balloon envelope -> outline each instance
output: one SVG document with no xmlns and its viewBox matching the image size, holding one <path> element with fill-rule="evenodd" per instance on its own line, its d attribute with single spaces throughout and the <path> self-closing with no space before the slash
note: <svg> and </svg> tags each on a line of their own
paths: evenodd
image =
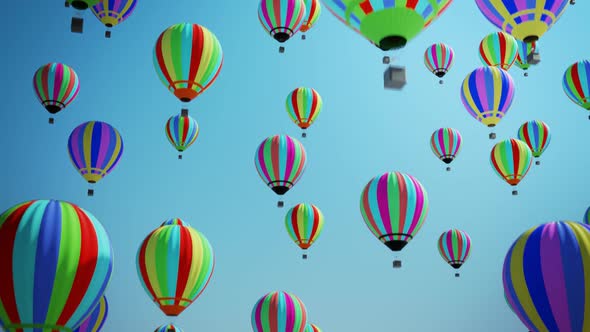
<svg viewBox="0 0 590 332">
<path fill-rule="evenodd" d="M 512 186 L 516 186 L 526 175 L 531 167 L 533 155 L 528 146 L 522 141 L 515 139 L 509 139 L 497 143 L 493 148 L 490 156 L 491 164 L 498 176 Z"/>
<path fill-rule="evenodd" d="M 261 24 L 265 31 L 271 35 L 276 40 L 281 43 L 285 42 L 296 33 L 298 32 L 302 25 L 306 12 L 306 3 L 302 0 L 260 0 L 258 12 L 258 17 Z"/>
<path fill-rule="evenodd" d="M 258 300 L 254 306 L 251 315 L 251 323 L 254 332 L 305 332 L 305 328 L 307 323 L 307 314 L 306 309 L 303 303 L 298 297 L 293 294 L 281 291 L 273 291 L 265 295 Z"/>
<path fill-rule="evenodd" d="M 293 207 L 286 213 L 285 220 L 285 225 L 290 238 L 302 249 L 308 249 L 317 239 L 320 235 L 324 224 L 324 217 L 320 209 L 312 204 L 301 203 Z"/>
<path fill-rule="evenodd" d="M 507 71 L 513 64 L 518 53 L 518 44 L 516 39 L 507 33 L 501 32 L 496 32 L 488 35 L 481 40 L 479 47 L 479 57 L 483 64 L 488 66 L 499 67 Z"/>
<path fill-rule="evenodd" d="M 462 138 L 458 130 L 451 128 L 440 128 L 432 134 L 430 142 L 431 148 L 434 154 L 441 160 L 447 164 L 451 163 L 455 159 L 459 152 L 461 147 Z"/>
<path fill-rule="evenodd" d="M 176 115 L 169 118 L 166 124 L 165 129 L 166 135 L 169 141 L 176 150 L 180 152 L 185 150 L 195 142 L 199 133 L 199 126 L 195 119 L 187 115 L 186 116 L 180 115 Z"/>
<path fill-rule="evenodd" d="M 304 129 L 308 128 L 315 120 L 322 110 L 323 102 L 321 97 L 317 91 L 311 88 L 299 87 L 289 93 L 286 99 L 286 109 L 292 121 L 301 128 Z"/>
<path fill-rule="evenodd" d="M 441 257 L 450 265 L 455 269 L 459 269 L 469 257 L 471 248 L 471 240 L 466 232 L 456 229 L 451 229 L 441 234 L 438 241 L 438 247 Z"/>
<path fill-rule="evenodd" d="M 522 141 L 525 142 L 532 152 L 534 157 L 540 157 L 545 150 L 548 146 L 551 140 L 551 135 L 549 127 L 547 124 L 539 120 L 533 120 L 525 123 L 520 127 L 517 134 L 517 138 Z"/>
<path fill-rule="evenodd" d="M 566 94 L 573 102 L 585 109 L 590 110 L 590 60 L 583 60 L 573 64 L 566 69 L 563 78 L 563 87 Z"/>
<path fill-rule="evenodd" d="M 176 326 L 171 324 L 166 324 L 168 325 L 163 325 L 155 329 L 154 332 L 182 332 L 184 331 L 180 328 Z"/>
<path fill-rule="evenodd" d="M 100 0 L 97 4 L 91 7 L 91 10 L 98 20 L 106 26 L 111 27 L 115 26 L 127 19 L 131 15 L 135 8 L 138 0 Z"/>
<path fill-rule="evenodd" d="M 39 100 L 49 113 L 54 114 L 59 112 L 75 100 L 78 94 L 80 86 L 78 77 L 75 71 L 70 67 L 61 63 L 48 63 L 37 70 L 34 75 L 33 80 L 33 88 Z"/>
<path fill-rule="evenodd" d="M 304 0 L 306 11 L 300 30 L 301 32 L 305 32 L 311 29 L 319 18 L 321 11 L 321 4 L 319 0 Z"/>
<path fill-rule="evenodd" d="M 424 62 L 427 69 L 438 77 L 442 77 L 449 71 L 452 66 L 454 62 L 454 53 L 453 49 L 449 46 L 445 44 L 441 43 L 436 43 L 427 48 L 424 54 Z"/>
</svg>

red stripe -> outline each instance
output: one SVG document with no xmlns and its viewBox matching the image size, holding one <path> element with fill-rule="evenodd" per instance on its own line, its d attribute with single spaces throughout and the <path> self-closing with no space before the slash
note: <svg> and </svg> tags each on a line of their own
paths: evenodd
<svg viewBox="0 0 590 332">
<path fill-rule="evenodd" d="M 188 228 L 184 226 L 180 226 L 180 242 L 178 268 L 177 282 L 175 296 L 175 304 L 180 306 L 180 301 L 183 297 L 183 294 L 187 287 L 187 282 L 188 280 L 193 259 L 193 250 L 191 238 L 191 234 Z"/>
<path fill-rule="evenodd" d="M 191 55 L 190 70 L 188 78 L 188 88 L 192 89 L 194 84 L 191 82 L 194 82 L 198 71 L 201 66 L 201 60 L 203 55 L 204 41 L 204 33 L 203 29 L 199 25 L 193 24 L 192 29 L 192 38 Z"/>
<path fill-rule="evenodd" d="M 372 13 L 373 12 L 373 8 L 369 0 L 366 0 L 359 4 L 359 6 L 363 11 L 366 14 Z"/>
<path fill-rule="evenodd" d="M 397 232 L 402 234 L 404 229 L 407 212 L 408 205 L 407 199 L 408 197 L 406 183 L 404 178 L 401 173 L 394 173 L 397 178 L 399 189 L 399 204 L 400 208 L 399 217 L 399 221 L 391 221 L 393 225 L 396 222 L 398 222 L 398 228 Z M 391 212 L 391 207 L 389 209 Z M 416 213 L 419 211 L 415 211 Z"/>
<path fill-rule="evenodd" d="M 408 0 L 406 4 L 406 8 L 416 9 L 417 5 L 419 1 L 420 0 Z"/>
<path fill-rule="evenodd" d="M 298 96 L 301 89 L 297 88 L 291 95 L 291 104 L 293 108 L 295 115 L 296 116 L 299 123 L 299 127 L 302 128 L 302 121 L 300 109 L 297 100 L 297 96 Z"/>
<path fill-rule="evenodd" d="M 140 251 L 137 257 L 137 262 L 141 275 L 141 277 L 145 285 L 151 296 L 154 300 L 158 297 L 155 293 L 148 275 L 146 263 L 146 249 L 148 241 L 157 229 L 149 234 L 144 240 L 140 248 Z"/>
<path fill-rule="evenodd" d="M 578 64 L 577 64 L 572 67 L 571 74 L 572 82 L 579 96 L 583 98 L 584 97 L 584 93 L 581 85 L 580 76 L 579 78 Z"/>
<path fill-rule="evenodd" d="M 502 33 L 498 32 L 499 37 L 500 49 L 500 57 L 501 61 L 500 66 L 503 67 L 503 65 L 507 63 L 506 60 L 507 51 L 506 44 L 506 36 Z"/>
<path fill-rule="evenodd" d="M 313 212 L 313 226 L 312 230 L 310 234 L 310 243 L 315 236 L 319 227 L 319 222 L 320 218 L 318 209 L 314 206 L 312 206 Z"/>
<path fill-rule="evenodd" d="M 519 171 L 519 167 L 518 167 L 520 160 L 520 152 L 519 147 L 515 139 L 511 139 L 510 141 L 512 148 L 513 165 L 514 173 L 513 175 L 514 179 L 518 182 L 519 181 L 517 177 Z"/>
<path fill-rule="evenodd" d="M 549 130 L 545 123 L 541 123 L 542 128 L 543 132 L 543 140 L 540 145 L 540 150 L 542 150 L 545 146 L 547 141 L 548 135 Z M 541 134 L 540 132 L 539 134 Z"/>
<path fill-rule="evenodd" d="M 181 116 L 180 119 L 181 124 L 183 129 L 182 143 L 183 147 L 187 142 L 188 131 L 189 123 L 188 117 Z"/>
</svg>

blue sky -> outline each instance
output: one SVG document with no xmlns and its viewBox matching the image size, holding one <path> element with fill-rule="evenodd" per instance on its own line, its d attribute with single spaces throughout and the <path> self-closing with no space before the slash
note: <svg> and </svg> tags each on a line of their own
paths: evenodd
<svg viewBox="0 0 590 332">
<path fill-rule="evenodd" d="M 589 57 L 590 45 L 580 39 L 590 4 L 579 0 L 539 42 L 542 62 L 530 69 L 528 78 L 515 66 L 510 72 L 517 86 L 512 108 L 496 129 L 498 140 L 514 137 L 521 123 L 538 118 L 550 126 L 553 137 L 540 166 L 534 166 L 519 187 L 520 196 L 512 196 L 510 186 L 497 177 L 490 165 L 489 154 L 494 142 L 488 139 L 488 129 L 469 116 L 460 101 L 459 86 L 466 74 L 481 65 L 477 52 L 480 39 L 497 29 L 480 14 L 474 1 L 455 1 L 447 12 L 397 54 L 396 63 L 407 66 L 408 85 L 401 91 L 383 90 L 383 53 L 325 11 L 304 42 L 297 36 L 286 43 L 286 53 L 278 54 L 278 43 L 265 33 L 257 18 L 258 1 L 140 1 L 130 19 L 114 28 L 111 40 L 103 37 L 104 29 L 90 12 L 85 13 L 85 30 L 82 35 L 70 33 L 69 24 L 73 9 L 64 9 L 62 1 L 39 1 L 33 6 L 8 5 L 5 21 L 3 104 L 0 119 L 2 163 L 0 205 L 3 210 L 19 202 L 37 198 L 69 200 L 92 212 L 107 229 L 114 249 L 115 268 L 106 294 L 111 307 L 104 331 L 149 331 L 171 321 L 188 331 L 251 331 L 250 312 L 257 299 L 272 289 L 296 293 L 306 304 L 310 321 L 326 331 L 522 331 L 526 330 L 505 304 L 500 276 L 506 249 L 523 231 L 537 224 L 560 219 L 580 220 L 589 203 L 586 193 L 590 182 L 587 143 L 590 137 L 587 113 L 568 99 L 561 88 L 562 73 L 571 63 Z M 207 236 L 214 249 L 217 265 L 210 284 L 199 299 L 179 317 L 171 319 L 163 315 L 142 289 L 135 268 L 136 251 L 146 235 L 166 218 L 180 217 Z M 225 60 L 220 76 L 210 89 L 190 104 L 190 113 L 202 128 L 197 141 L 179 161 L 163 130 L 166 119 L 180 111 L 181 104 L 159 81 L 152 64 L 152 49 L 159 34 L 170 25 L 182 22 L 199 23 L 214 32 L 222 44 Z M 402 251 L 403 269 L 395 270 L 390 266 L 394 255 L 369 232 L 358 209 L 361 190 L 371 178 L 388 171 L 403 171 L 418 177 L 430 197 L 430 212 L 419 235 Z M 285 197 L 285 209 L 276 208 L 277 196 L 259 179 L 253 160 L 256 147 L 267 136 L 285 133 L 299 138 L 301 132 L 290 120 L 283 105 L 286 95 L 298 85 L 315 88 L 324 99 L 324 109 L 303 142 L 308 154 L 308 166 L 300 181 Z M 95 197 L 86 197 L 87 184 L 72 166 L 67 153 L 67 138 L 74 127 L 87 120 L 104 120 L 120 130 L 126 148 L 117 168 L 95 186 Z M 73 67 L 80 77 L 81 90 L 77 99 L 56 117 L 56 125 L 47 125 L 48 114 L 37 101 L 30 82 L 36 69 L 47 62 L 62 62 Z M 283 218 L 288 208 L 302 201 L 316 204 L 326 216 L 324 231 L 305 261 L 285 230 Z M 472 254 L 458 280 L 435 248 L 439 234 L 452 227 L 466 231 L 473 240 Z M 448 126 L 458 129 L 465 140 L 450 174 L 428 147 L 432 131 Z M 423 65 L 423 51 L 434 42 L 443 42 L 453 47 L 457 59 L 443 86 Z"/>
</svg>

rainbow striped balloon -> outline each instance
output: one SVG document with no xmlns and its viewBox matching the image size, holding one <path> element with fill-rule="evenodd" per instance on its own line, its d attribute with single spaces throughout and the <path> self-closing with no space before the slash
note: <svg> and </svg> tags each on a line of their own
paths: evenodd
<svg viewBox="0 0 590 332">
<path fill-rule="evenodd" d="M 307 324 L 305 330 L 305 332 L 321 332 L 321 329 L 316 326 L 317 325 L 311 324 Z"/>
<path fill-rule="evenodd" d="M 181 313 L 197 299 L 207 286 L 213 273 L 215 262 L 213 250 L 209 242 L 205 236 L 177 217 L 164 222 L 161 226 L 150 233 L 143 241 L 138 251 L 136 259 L 138 276 L 146 292 L 156 303 L 162 312 L 169 316 L 177 316 Z"/>
<path fill-rule="evenodd" d="M 503 287 L 509 304 L 522 323 L 531 331 L 540 331 L 581 332 L 590 330 L 590 293 L 587 289 L 590 284 L 590 226 L 571 221 L 557 221 L 543 224 L 531 228 L 518 237 L 507 252 L 503 267 Z"/>
<path fill-rule="evenodd" d="M 484 65 L 495 67 L 499 67 L 507 71 L 513 64 L 516 59 L 518 52 L 518 44 L 516 39 L 507 33 L 501 32 L 496 32 L 488 35 L 481 40 L 479 47 L 479 55 L 480 59 Z"/>
<path fill-rule="evenodd" d="M 324 217 L 320 209 L 312 204 L 301 203 L 293 207 L 286 213 L 285 220 L 285 226 L 290 237 L 301 249 L 306 250 L 315 242 L 320 235 L 324 225 Z"/>
<path fill-rule="evenodd" d="M 34 75 L 33 80 L 33 88 L 40 102 L 50 114 L 56 114 L 70 104 L 77 96 L 80 88 L 77 73 L 70 67 L 61 63 L 48 63 L 37 70 Z"/>
<path fill-rule="evenodd" d="M 72 332 L 100 332 L 105 322 L 108 315 L 108 303 L 105 296 L 102 296 L 98 304 L 91 313 L 80 326 L 79 326 Z"/>
<path fill-rule="evenodd" d="M 84 178 L 90 183 L 96 183 L 112 171 L 119 161 L 122 155 L 124 147 L 122 138 L 117 130 L 107 123 L 99 121 L 88 121 L 76 127 L 69 136 L 68 145 L 68 151 L 72 162 L 74 166 Z"/>
<path fill-rule="evenodd" d="M 360 207 L 363 218 L 370 231 L 384 244 L 393 251 L 401 251 L 418 233 L 426 218 L 429 206 L 428 195 L 421 183 L 413 176 L 399 172 L 391 172 L 373 178 L 365 187 L 361 195 Z"/>
<path fill-rule="evenodd" d="M 258 11 L 258 17 L 261 24 L 265 31 L 271 35 L 276 40 L 281 43 L 283 43 L 293 36 L 302 26 L 303 20 L 306 15 L 306 6 L 304 0 L 261 0 Z"/>
<path fill-rule="evenodd" d="M 515 65 L 525 71 L 530 67 L 530 63 L 528 61 L 528 56 L 535 51 L 536 47 L 536 42 L 526 43 L 520 40 L 516 40 L 518 44 L 518 50 L 516 58 L 514 64 Z"/>
<path fill-rule="evenodd" d="M 286 99 L 286 109 L 289 116 L 294 123 L 302 129 L 308 128 L 315 120 L 321 111 L 322 110 L 323 102 L 321 97 L 317 91 L 312 88 L 298 87 L 289 93 Z"/>
<path fill-rule="evenodd" d="M 305 150 L 303 146 L 298 140 L 286 135 L 275 135 L 267 138 L 261 143 L 257 149 L 255 156 L 255 165 L 259 175 L 264 182 L 278 195 L 283 195 L 298 182 L 305 169 L 307 159 Z"/>
<path fill-rule="evenodd" d="M 302 301 L 296 295 L 281 291 L 273 291 L 260 298 L 256 303 L 253 308 L 251 316 L 251 323 L 254 332 L 305 332 L 305 328 L 307 323 L 307 314 L 306 309 Z"/>
<path fill-rule="evenodd" d="M 447 263 L 455 269 L 459 269 L 463 265 L 470 255 L 471 244 L 471 240 L 466 232 L 456 229 L 451 229 L 441 234 L 438 241 L 438 249 L 441 256 Z"/>
<path fill-rule="evenodd" d="M 583 60 L 573 64 L 566 69 L 563 78 L 563 87 L 566 94 L 573 102 L 587 110 L 590 110 L 590 60 Z"/>
<path fill-rule="evenodd" d="M 530 149 L 523 141 L 516 139 L 507 139 L 496 144 L 492 149 L 490 159 L 492 167 L 500 177 L 512 186 L 516 186 L 526 175 L 531 167 L 533 155 Z"/>
<path fill-rule="evenodd" d="M 102 22 L 105 26 L 110 27 L 115 26 L 127 19 L 131 15 L 137 4 L 137 0 L 100 0 L 97 4 L 91 7 L 91 10 L 98 20 Z"/>
<path fill-rule="evenodd" d="M 539 158 L 548 146 L 551 140 L 551 135 L 549 127 L 547 124 L 539 120 L 533 120 L 525 123 L 520 127 L 517 134 L 517 138 L 522 141 L 525 142 L 530 149 L 534 157 Z M 537 160 L 537 164 L 539 163 Z"/>
<path fill-rule="evenodd" d="M 456 157 L 460 151 L 461 148 L 462 138 L 458 130 L 451 128 L 441 128 L 432 133 L 430 142 L 431 148 L 434 154 L 441 160 L 446 164 L 450 164 Z"/>
<path fill-rule="evenodd" d="M 432 45 L 427 48 L 424 54 L 424 63 L 428 70 L 440 78 L 444 77 L 445 75 L 450 69 L 454 63 L 454 53 L 453 49 L 449 46 L 443 43 L 437 43 Z"/>
<path fill-rule="evenodd" d="M 531 0 L 527 1 L 519 0 L 476 0 L 476 4 L 487 20 L 500 29 L 518 39 L 527 42 L 532 42 L 537 40 L 549 30 L 558 20 L 569 4 L 569 0 Z"/>
<path fill-rule="evenodd" d="M 40 331 L 70 331 L 79 325 L 90 315 L 101 299 L 110 280 L 113 266 L 113 254 L 109 237 L 100 222 L 89 212 L 71 203 L 57 200 L 31 200 L 11 207 L 0 215 L 0 242 L 3 246 L 0 255 L 0 325 L 9 331 L 27 332 Z"/>
<path fill-rule="evenodd" d="M 495 67 L 482 67 L 476 69 L 466 76 L 462 84 L 461 91 L 461 99 L 464 106 L 470 115 L 488 127 L 492 127 L 496 126 L 508 111 L 513 101 L 515 86 L 513 80 L 509 74 L 502 69 Z"/>
<path fill-rule="evenodd" d="M 304 0 L 306 11 L 300 30 L 302 32 L 306 32 L 312 28 L 319 18 L 321 13 L 321 5 L 319 0 Z"/>
<path fill-rule="evenodd" d="M 187 115 L 176 115 L 169 118 L 166 124 L 165 129 L 168 140 L 174 146 L 177 151 L 182 152 L 192 145 L 197 139 L 199 132 L 199 126 L 195 119 Z"/>
<path fill-rule="evenodd" d="M 180 23 L 171 26 L 161 33 L 155 45 L 153 58 L 154 66 L 162 84 L 182 102 L 189 102 L 201 94 L 213 84 L 219 74 L 223 64 L 223 54 L 221 46 L 216 36 L 206 28 L 198 24 Z"/>
<path fill-rule="evenodd" d="M 176 326 L 171 324 L 166 324 L 168 325 L 163 325 L 155 329 L 154 332 L 182 332 L 184 331 L 180 328 Z"/>
</svg>

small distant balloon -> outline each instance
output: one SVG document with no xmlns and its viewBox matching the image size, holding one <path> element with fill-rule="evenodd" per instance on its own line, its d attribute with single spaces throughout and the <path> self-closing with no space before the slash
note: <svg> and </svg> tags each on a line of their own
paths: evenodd
<svg viewBox="0 0 590 332">
<path fill-rule="evenodd" d="M 450 69 L 454 63 L 454 53 L 453 49 L 449 46 L 445 44 L 441 43 L 436 43 L 427 48 L 424 54 L 424 62 L 427 69 L 435 75 L 440 78 L 444 77 Z M 440 81 L 441 85 L 443 82 L 441 79 Z"/>
<path fill-rule="evenodd" d="M 264 30 L 279 43 L 284 43 L 299 31 L 302 26 L 306 13 L 306 5 L 304 0 L 260 0 L 258 11 L 258 18 Z M 284 48 L 282 45 L 279 49 L 280 54 L 284 52 Z"/>
<path fill-rule="evenodd" d="M 551 135 L 549 127 L 547 124 L 539 120 L 533 120 L 525 123 L 520 127 L 517 134 L 517 138 L 522 141 L 526 143 L 531 150 L 534 157 L 539 158 L 547 148 L 551 140 Z M 537 159 L 536 163 L 538 166 L 541 162 Z"/>
<path fill-rule="evenodd" d="M 253 307 L 251 315 L 251 321 L 253 332 L 304 332 L 307 324 L 307 312 L 304 303 L 298 297 L 293 294 L 281 291 L 273 291 L 260 298 Z"/>
<path fill-rule="evenodd" d="M 105 37 L 110 39 L 111 35 L 110 27 L 111 28 L 121 23 L 129 17 L 135 9 L 138 0 L 100 0 L 97 4 L 91 7 L 91 10 L 97 19 L 107 27 L 107 31 L 105 31 Z"/>
<path fill-rule="evenodd" d="M 469 236 L 466 232 L 456 229 L 451 229 L 441 234 L 438 241 L 438 247 L 441 257 L 451 266 L 455 269 L 459 269 L 469 257 L 471 249 L 471 240 Z M 460 273 L 456 273 L 455 276 L 458 277 Z"/>
<path fill-rule="evenodd" d="M 587 110 L 590 110 L 590 60 L 583 60 L 573 64 L 566 69 L 563 78 L 563 87 L 566 94 L 572 102 Z"/>
<path fill-rule="evenodd" d="M 514 187 L 518 185 L 528 172 L 532 163 L 533 155 L 529 147 L 523 141 L 516 139 L 507 139 L 496 144 L 491 151 L 490 159 L 492 167 L 499 177 L 509 184 Z M 513 195 L 518 195 L 517 189 L 513 190 Z"/>
<path fill-rule="evenodd" d="M 181 153 L 191 146 L 197 139 L 199 132 L 199 126 L 195 119 L 194 119 L 188 115 L 184 115 L 176 115 L 169 118 L 165 126 L 166 136 L 171 144 L 179 153 Z M 177 158 L 182 159 L 182 155 L 179 154 Z"/>
<path fill-rule="evenodd" d="M 303 130 L 307 129 L 311 126 L 322 110 L 323 104 L 322 98 L 316 90 L 312 88 L 303 87 L 299 87 L 290 92 L 287 96 L 286 101 L 286 109 L 292 121 Z M 306 137 L 305 131 L 301 136 Z"/>
<path fill-rule="evenodd" d="M 503 32 L 496 32 L 488 35 L 481 40 L 479 47 L 479 53 L 480 59 L 484 65 L 501 68 L 506 71 L 510 69 L 516 59 L 518 52 L 518 44 L 516 39 L 512 36 Z"/>
<path fill-rule="evenodd" d="M 48 63 L 37 70 L 34 75 L 33 80 L 33 88 L 40 102 L 50 114 L 56 114 L 65 108 L 76 99 L 80 88 L 79 80 L 75 71 L 70 67 L 61 63 Z M 49 124 L 54 122 L 53 117 L 49 117 Z"/>
<path fill-rule="evenodd" d="M 458 130 L 451 128 L 440 128 L 432 134 L 430 142 L 431 148 L 436 157 L 443 161 L 444 163 L 449 164 L 455 159 L 459 152 L 461 148 L 462 138 Z M 450 167 L 447 167 L 447 171 L 450 171 Z"/>
<path fill-rule="evenodd" d="M 321 11 L 321 4 L 319 0 L 304 0 L 306 11 L 300 30 L 302 32 L 306 32 L 310 30 L 315 24 L 319 18 Z"/>
<path fill-rule="evenodd" d="M 288 211 L 285 217 L 285 226 L 290 237 L 301 249 L 306 250 L 317 240 L 321 233 L 324 225 L 324 217 L 320 209 L 312 204 L 302 203 L 295 206 Z M 303 253 L 303 258 L 307 259 L 307 254 Z"/>
</svg>

